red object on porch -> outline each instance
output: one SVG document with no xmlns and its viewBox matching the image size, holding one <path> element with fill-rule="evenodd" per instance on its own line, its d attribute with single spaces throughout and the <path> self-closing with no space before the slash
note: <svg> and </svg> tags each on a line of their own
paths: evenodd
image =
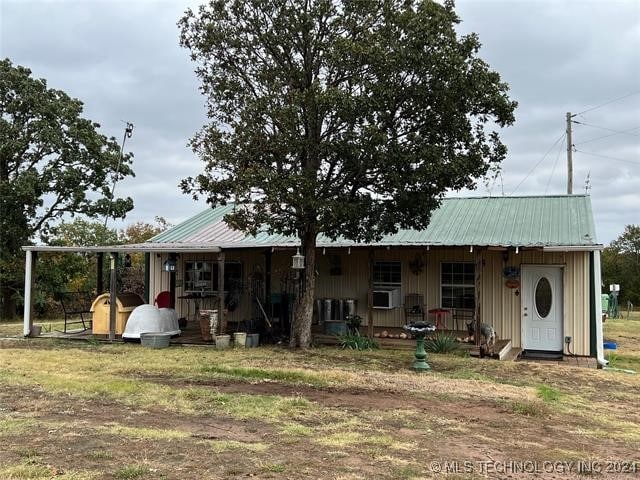
<svg viewBox="0 0 640 480">
<path fill-rule="evenodd" d="M 154 301 L 154 304 L 159 308 L 171 308 L 171 295 L 169 291 L 161 291 L 156 297 Z"/>
<path fill-rule="evenodd" d="M 436 324 L 436 329 L 438 328 L 445 329 L 446 325 L 446 316 L 450 314 L 450 310 L 438 308 L 428 310 L 428 314 L 432 314 L 435 316 Z M 442 320 L 444 316 L 444 321 Z"/>
</svg>

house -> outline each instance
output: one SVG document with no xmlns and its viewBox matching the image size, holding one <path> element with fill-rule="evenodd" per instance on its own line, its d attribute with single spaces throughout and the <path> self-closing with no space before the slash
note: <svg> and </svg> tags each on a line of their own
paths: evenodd
<svg viewBox="0 0 640 480">
<path fill-rule="evenodd" d="M 375 243 L 361 244 L 346 240 L 331 241 L 321 236 L 318 240 L 316 298 L 321 299 L 355 299 L 357 313 L 377 330 L 399 328 L 405 324 L 404 298 L 411 294 L 422 295 L 425 311 L 438 308 L 456 311 L 479 313 L 483 322 L 493 326 L 501 339 L 510 339 L 513 346 L 527 350 L 556 351 L 583 356 L 596 356 L 597 302 L 600 245 L 596 240 L 590 197 L 583 195 L 456 198 L 445 198 L 425 231 L 402 230 Z M 228 205 L 204 211 L 152 239 L 150 243 L 203 249 L 197 252 L 183 253 L 176 257 L 175 294 L 178 315 L 188 316 L 196 309 L 189 295 L 214 294 L 217 290 L 219 272 L 218 257 L 224 255 L 224 281 L 228 304 L 230 293 L 236 297 L 226 319 L 230 322 L 239 322 L 255 316 L 252 296 L 266 289 L 274 298 L 286 293 L 293 294 L 296 287 L 290 263 L 298 245 L 297 239 L 276 235 L 260 234 L 254 237 L 229 229 L 222 218 L 235 207 Z M 150 296 L 172 289 L 171 276 L 162 268 L 172 255 L 168 250 L 150 259 Z M 464 325 L 454 325 L 455 318 L 451 315 L 443 319 L 449 328 L 464 329 Z M 369 309 L 369 289 L 374 293 L 374 308 Z M 207 298 L 199 300 L 206 306 Z"/>
<path fill-rule="evenodd" d="M 363 244 L 343 239 L 333 241 L 320 236 L 317 243 L 316 299 L 345 299 L 363 319 L 368 332 L 401 328 L 406 322 L 405 300 L 410 295 L 421 299 L 423 310 L 442 309 L 451 313 L 441 319 L 447 329 L 465 330 L 464 320 L 479 316 L 482 322 L 492 325 L 500 338 L 510 340 L 511 346 L 529 351 L 562 352 L 566 355 L 602 357 L 602 327 L 600 315 L 600 245 L 596 240 L 590 197 L 585 195 L 543 196 L 446 198 L 433 214 L 429 227 L 421 231 L 401 230 L 376 242 Z M 260 318 L 267 304 L 271 304 L 270 316 L 284 320 L 299 286 L 290 264 L 299 244 L 298 239 L 264 233 L 253 236 L 229 229 L 222 218 L 235 207 L 228 205 L 208 209 L 158 235 L 146 243 L 127 247 L 148 253 L 148 296 L 151 301 L 161 292 L 168 291 L 179 316 L 189 318 L 199 309 L 212 308 L 222 298 L 227 308 L 226 321 L 232 324 Z"/>
</svg>

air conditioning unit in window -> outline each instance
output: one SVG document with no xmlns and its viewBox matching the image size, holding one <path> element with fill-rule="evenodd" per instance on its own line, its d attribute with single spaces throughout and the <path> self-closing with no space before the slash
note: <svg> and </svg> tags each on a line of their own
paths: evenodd
<svg viewBox="0 0 640 480">
<path fill-rule="evenodd" d="M 380 309 L 392 309 L 400 306 L 400 289 L 387 289 L 383 290 L 373 290 L 373 308 Z"/>
</svg>

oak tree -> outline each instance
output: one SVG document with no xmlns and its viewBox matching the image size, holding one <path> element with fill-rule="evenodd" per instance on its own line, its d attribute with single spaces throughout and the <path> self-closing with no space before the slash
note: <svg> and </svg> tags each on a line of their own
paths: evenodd
<svg viewBox="0 0 640 480">
<path fill-rule="evenodd" d="M 455 29 L 460 21 L 450 0 L 442 4 L 427 0 L 366 0 L 357 2 L 329 0 L 213 0 L 194 11 L 189 9 L 180 21 L 181 45 L 190 50 L 206 101 L 210 121 L 190 142 L 205 164 L 203 174 L 182 180 L 182 190 L 216 205 L 234 201 L 235 209 L 225 219 L 232 227 L 253 233 L 263 230 L 298 237 L 305 256 L 304 293 L 297 301 L 291 346 L 309 346 L 315 281 L 315 248 L 318 235 L 367 242 L 402 228 L 424 228 L 446 191 L 475 187 L 476 180 L 504 158 L 507 152 L 495 129 L 513 123 L 516 103 L 508 97 L 508 86 L 478 55 L 480 44 L 476 34 L 459 36 Z"/>
<path fill-rule="evenodd" d="M 120 162 L 120 148 L 115 138 L 108 138 L 97 131 L 100 125 L 82 117 L 83 105 L 81 101 L 70 97 L 63 91 L 48 88 L 45 80 L 33 78 L 29 69 L 13 65 L 9 59 L 0 60 L 0 285 L 3 309 L 2 318 L 13 316 L 15 312 L 15 296 L 20 291 L 23 275 L 21 246 L 37 240 L 46 240 L 52 227 L 66 215 L 83 214 L 89 217 L 108 216 L 122 219 L 134 206 L 131 198 L 114 198 L 111 188 L 112 182 L 133 174 L 130 154 L 125 155 Z"/>
</svg>

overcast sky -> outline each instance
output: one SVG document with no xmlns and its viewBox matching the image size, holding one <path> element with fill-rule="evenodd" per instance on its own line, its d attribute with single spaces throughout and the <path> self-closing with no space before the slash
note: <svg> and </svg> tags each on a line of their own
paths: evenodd
<svg viewBox="0 0 640 480">
<path fill-rule="evenodd" d="M 640 1 L 506 1 L 457 1 L 461 33 L 477 32 L 483 45 L 480 55 L 511 85 L 512 97 L 519 102 L 515 125 L 501 132 L 510 153 L 503 165 L 503 179 L 488 189 L 481 185 L 473 195 L 566 194 L 566 173 L 565 112 L 583 113 L 573 119 L 582 123 L 574 125 L 574 193 L 582 193 L 589 172 L 598 239 L 605 244 L 618 236 L 627 224 L 640 224 Z M 187 146 L 188 139 L 205 123 L 204 105 L 187 51 L 179 48 L 177 22 L 185 9 L 198 1 L 0 0 L 0 55 L 31 69 L 36 77 L 46 78 L 49 85 L 85 102 L 85 116 L 102 124 L 102 133 L 121 139 L 126 120 L 135 124 L 135 130 L 125 149 L 133 151 L 136 177 L 118 184 L 116 193 L 132 195 L 136 205 L 125 222 L 150 221 L 158 214 L 175 224 L 206 207 L 178 191 L 178 179 L 198 173 L 203 166 Z"/>
</svg>

